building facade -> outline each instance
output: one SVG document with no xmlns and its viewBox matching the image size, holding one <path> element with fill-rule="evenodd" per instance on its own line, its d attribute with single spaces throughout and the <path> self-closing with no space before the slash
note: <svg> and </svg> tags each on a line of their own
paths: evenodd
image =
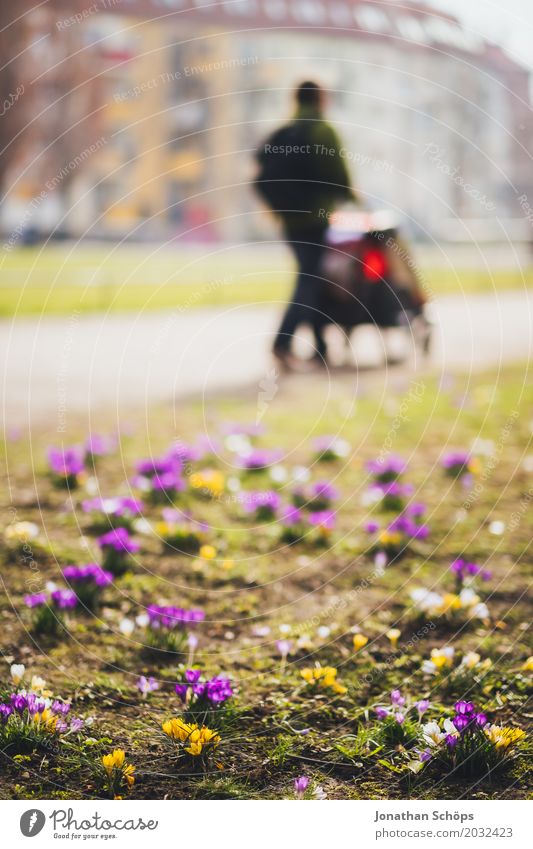
<svg viewBox="0 0 533 849">
<path fill-rule="evenodd" d="M 251 191 L 254 148 L 291 110 L 291 90 L 302 78 L 318 79 L 329 91 L 329 114 L 343 141 L 343 152 L 365 203 L 398 209 L 414 233 L 430 235 L 441 218 L 519 217 L 519 196 L 533 196 L 530 144 L 533 133 L 528 71 L 511 60 L 502 50 L 462 28 L 456 20 L 417 4 L 342 0 L 228 0 L 224 2 L 181 0 L 95 0 L 94 4 L 49 2 L 25 16 L 26 30 L 22 37 L 31 53 L 46 44 L 46 57 L 19 64 L 40 116 L 26 126 L 10 168 L 3 224 L 12 227 L 47 180 L 56 180 L 41 202 L 35 226 L 58 227 L 69 235 L 113 236 L 243 240 L 267 237 L 272 230 Z"/>
</svg>

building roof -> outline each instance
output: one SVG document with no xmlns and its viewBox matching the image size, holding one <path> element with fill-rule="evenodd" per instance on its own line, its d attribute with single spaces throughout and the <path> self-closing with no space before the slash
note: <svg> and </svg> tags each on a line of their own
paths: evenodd
<svg viewBox="0 0 533 849">
<path fill-rule="evenodd" d="M 340 35 L 358 34 L 363 37 L 403 39 L 422 48 L 438 49 L 487 59 L 491 63 L 496 59 L 495 50 L 504 57 L 503 52 L 471 30 L 464 28 L 455 16 L 444 14 L 421 3 L 404 2 L 400 4 L 386 0 L 123 0 L 115 6 L 110 1 L 110 11 L 138 14 L 152 18 L 175 14 L 184 21 L 220 25 L 230 28 L 280 28 L 313 30 L 321 32 L 334 30 Z M 507 56 L 507 61 L 517 65 Z"/>
</svg>

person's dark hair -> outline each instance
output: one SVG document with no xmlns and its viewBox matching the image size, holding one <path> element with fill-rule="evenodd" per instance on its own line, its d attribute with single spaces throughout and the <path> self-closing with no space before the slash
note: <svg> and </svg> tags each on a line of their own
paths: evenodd
<svg viewBox="0 0 533 849">
<path fill-rule="evenodd" d="M 296 90 L 296 101 L 301 106 L 320 106 L 322 98 L 322 89 L 318 84 L 312 81 L 306 81 L 301 83 Z"/>
</svg>

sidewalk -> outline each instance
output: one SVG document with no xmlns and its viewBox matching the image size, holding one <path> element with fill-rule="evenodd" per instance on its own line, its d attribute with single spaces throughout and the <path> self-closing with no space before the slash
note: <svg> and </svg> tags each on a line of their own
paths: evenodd
<svg viewBox="0 0 533 849">
<path fill-rule="evenodd" d="M 127 407 L 251 385 L 262 380 L 270 367 L 268 353 L 282 306 L 265 308 L 244 306 L 158 313 L 82 317 L 10 320 L 0 322 L 0 359 L 3 363 L 3 400 L 6 423 L 10 426 L 48 417 L 54 430 L 65 414 L 85 413 L 103 406 Z M 443 297 L 433 305 L 436 322 L 430 368 L 435 371 L 478 370 L 514 361 L 525 361 L 531 356 L 533 333 L 533 292 L 519 291 L 493 295 Z M 379 365 L 382 355 L 379 338 L 371 328 L 362 328 L 354 335 L 359 365 Z M 428 370 L 428 364 L 418 360 L 405 365 L 406 371 Z"/>
</svg>

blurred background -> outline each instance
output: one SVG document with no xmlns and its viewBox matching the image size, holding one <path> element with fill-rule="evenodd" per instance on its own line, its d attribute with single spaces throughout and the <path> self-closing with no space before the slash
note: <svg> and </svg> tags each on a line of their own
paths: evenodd
<svg viewBox="0 0 533 849">
<path fill-rule="evenodd" d="M 243 379 L 260 375 L 281 308 L 289 294 L 295 269 L 278 227 L 253 193 L 254 153 L 261 141 L 293 113 L 293 87 L 307 77 L 329 89 L 328 116 L 342 138 L 343 154 L 362 202 L 369 207 L 394 209 L 412 243 L 416 264 L 440 310 L 440 361 L 450 365 L 482 367 L 499 358 L 526 358 L 530 347 L 528 304 L 533 277 L 532 60 L 533 13 L 530 0 L 426 0 L 131 0 L 22 0 L 0 4 L 0 151 L 0 315 L 6 318 L 0 338 L 0 357 L 5 363 L 6 406 L 20 413 L 29 403 L 49 406 L 69 376 L 68 398 L 90 406 L 94 399 L 111 402 L 129 379 L 128 398 L 136 399 L 141 372 L 147 392 L 164 397 L 172 380 L 181 391 L 202 385 L 213 359 L 231 337 L 243 343 L 209 375 L 210 385 L 229 384 L 240 371 Z M 196 317 L 199 307 L 212 308 L 219 324 Z M 117 336 L 131 343 L 122 353 L 125 369 L 117 359 Z M 190 364 L 204 362 L 205 374 L 192 373 Z M 172 363 L 184 364 L 178 380 Z M 472 328 L 478 333 L 473 357 Z"/>
<path fill-rule="evenodd" d="M 533 119 L 530 106 L 530 69 L 521 58 L 518 36 L 532 22 L 513 16 L 507 3 L 493 6 L 493 16 L 484 20 L 483 3 L 469 2 L 470 18 L 462 18 L 459 2 L 418 3 L 351 0 L 230 0 L 221 3 L 202 0 L 50 0 L 40 3 L 3 4 L 2 17 L 2 163 L 2 231 L 9 244 L 24 244 L 44 238 L 228 240 L 258 240 L 274 232 L 247 185 L 253 150 L 267 133 L 289 113 L 291 88 L 304 77 L 316 77 L 331 90 L 330 117 L 339 129 L 358 188 L 373 202 L 400 209 L 416 239 L 506 238 L 510 231 L 519 242 L 531 237 L 517 198 L 533 194 L 530 146 L 533 135 Z M 504 38 L 499 44 L 480 34 L 484 27 Z"/>
</svg>

